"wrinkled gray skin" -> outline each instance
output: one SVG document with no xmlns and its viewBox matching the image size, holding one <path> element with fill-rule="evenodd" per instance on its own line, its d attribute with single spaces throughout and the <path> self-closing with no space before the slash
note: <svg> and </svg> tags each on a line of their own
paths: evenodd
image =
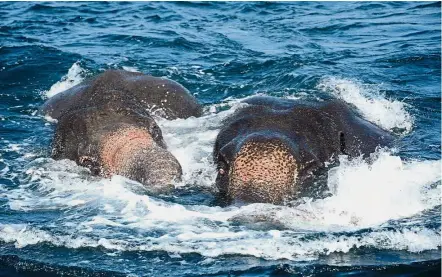
<svg viewBox="0 0 442 277">
<path fill-rule="evenodd" d="M 164 192 L 171 188 L 171 182 L 180 180 L 182 172 L 181 167 L 176 159 L 167 149 L 160 130 L 152 116 L 152 111 L 159 115 L 168 119 L 185 118 L 201 115 L 202 109 L 196 100 L 184 87 L 173 81 L 133 72 L 110 70 L 80 84 L 49 99 L 41 108 L 41 113 L 58 120 L 52 147 L 52 158 L 57 159 L 70 159 L 82 166 L 88 167 L 94 175 L 109 176 L 113 174 L 119 174 L 140 182 L 153 191 Z"/>
<path fill-rule="evenodd" d="M 350 157 L 357 157 L 361 155 L 365 157 L 374 152 L 378 146 L 388 146 L 394 141 L 390 133 L 383 130 L 358 116 L 347 104 L 337 100 L 332 100 L 320 102 L 310 102 L 269 97 L 254 97 L 244 101 L 249 104 L 237 111 L 225 121 L 223 127 L 217 137 L 214 149 L 214 159 L 218 167 L 218 174 L 216 182 L 220 192 L 220 199 L 226 204 L 237 202 L 261 202 L 279 204 L 306 195 L 321 174 L 325 173 L 327 164 L 336 162 L 338 155 L 346 154 Z"/>
</svg>

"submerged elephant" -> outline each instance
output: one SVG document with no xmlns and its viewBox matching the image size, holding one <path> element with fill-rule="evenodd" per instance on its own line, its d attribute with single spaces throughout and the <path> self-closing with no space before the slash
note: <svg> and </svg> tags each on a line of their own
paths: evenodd
<svg viewBox="0 0 442 277">
<path fill-rule="evenodd" d="M 240 109 L 224 122 L 224 125 L 217 137 L 214 149 L 214 159 L 218 169 L 218 173 L 216 181 L 222 199 L 228 203 L 233 201 L 248 202 L 259 202 L 280 204 L 287 200 L 294 199 L 306 190 L 321 170 L 326 168 L 327 163 L 333 163 L 339 155 L 344 154 L 354 158 L 361 155 L 366 156 L 375 151 L 377 147 L 390 145 L 393 140 L 392 135 L 360 117 L 346 104 L 338 100 L 318 101 L 314 102 L 293 100 L 270 97 L 254 97 L 243 102 L 250 104 Z"/>
<path fill-rule="evenodd" d="M 174 180 L 180 180 L 182 173 L 181 166 L 173 155 L 167 149 L 160 130 L 152 115 L 153 111 L 168 119 L 185 118 L 201 115 L 202 109 L 195 98 L 181 85 L 171 80 L 149 76 L 139 73 L 115 70 L 110 70 L 54 96 L 48 100 L 41 108 L 42 113 L 58 120 L 52 147 L 52 158 L 57 159 L 72 159 L 79 165 L 89 168 L 93 174 L 107 176 L 118 174 L 140 182 L 155 191 L 165 191 Z"/>
</svg>

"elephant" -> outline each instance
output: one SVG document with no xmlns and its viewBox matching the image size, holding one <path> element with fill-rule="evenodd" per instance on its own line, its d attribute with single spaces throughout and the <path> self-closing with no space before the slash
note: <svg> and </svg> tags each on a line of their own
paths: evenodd
<svg viewBox="0 0 442 277">
<path fill-rule="evenodd" d="M 287 99 L 267 96 L 254 96 L 243 101 L 246 105 L 225 120 L 215 142 L 213 153 L 213 158 L 218 170 L 216 179 L 216 183 L 221 201 L 228 204 L 233 202 L 248 203 L 265 203 L 282 204 L 302 196 L 322 174 L 328 165 L 336 163 L 339 155 L 347 155 L 351 158 L 362 156 L 367 157 L 379 147 L 390 146 L 394 140 L 393 135 L 361 117 L 348 104 L 336 99 L 330 99 L 322 101 L 312 101 Z"/>
<path fill-rule="evenodd" d="M 164 192 L 170 189 L 174 181 L 179 181 L 182 174 L 181 166 L 175 157 L 168 151 L 160 129 L 155 120 L 155 116 L 160 116 L 170 120 L 181 118 L 197 117 L 202 115 L 202 107 L 186 88 L 175 82 L 167 79 L 150 76 L 141 73 L 118 70 L 109 70 L 100 74 L 50 98 L 43 105 L 39 111 L 44 115 L 49 116 L 58 121 L 52 144 L 52 152 L 51 156 L 55 159 L 69 159 L 74 161 L 79 165 L 89 168 L 92 174 L 108 177 L 116 174 L 121 175 L 139 182 L 151 190 L 157 192 Z"/>
</svg>

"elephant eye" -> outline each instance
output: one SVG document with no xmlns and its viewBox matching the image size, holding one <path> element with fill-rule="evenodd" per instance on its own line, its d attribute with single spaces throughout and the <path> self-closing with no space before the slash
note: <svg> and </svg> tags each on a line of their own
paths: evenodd
<svg viewBox="0 0 442 277">
<path fill-rule="evenodd" d="M 223 157 L 220 156 L 218 159 L 218 163 L 217 168 L 219 174 L 221 175 L 225 175 L 228 170 L 228 165 L 223 158 Z"/>
<path fill-rule="evenodd" d="M 162 135 L 161 130 L 157 125 L 153 125 L 150 129 L 150 133 L 152 137 L 154 140 L 158 140 L 162 138 Z"/>
</svg>

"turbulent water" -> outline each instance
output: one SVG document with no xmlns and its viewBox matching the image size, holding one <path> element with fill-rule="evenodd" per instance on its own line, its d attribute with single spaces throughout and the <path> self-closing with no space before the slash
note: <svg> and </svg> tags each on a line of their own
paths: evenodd
<svg viewBox="0 0 442 277">
<path fill-rule="evenodd" d="M 3 3 L 0 8 L 0 192 L 0 276 L 55 276 L 295 276 L 360 276 L 416 274 L 422 276 L 440 276 L 441 236 L 441 7 L 439 2 L 381 2 L 211 3 L 161 2 L 145 3 L 111 2 Z M 340 158 L 339 166 L 329 169 L 327 184 L 332 196 L 322 199 L 302 199 L 287 206 L 264 204 L 224 207 L 213 206 L 215 170 L 211 155 L 213 144 L 223 119 L 233 113 L 243 99 L 257 94 L 299 99 L 315 99 L 338 98 L 352 105 L 366 119 L 396 134 L 398 141 L 393 149 L 379 149 L 369 160 Z M 184 180 L 171 195 L 150 196 L 140 184 L 118 176 L 108 179 L 91 176 L 88 171 L 67 160 L 55 161 L 50 158 L 50 145 L 55 123 L 36 114 L 38 107 L 48 98 L 111 67 L 166 77 L 183 84 L 204 105 L 204 117 L 170 121 L 158 120 L 170 149 L 183 166 Z"/>
</svg>

